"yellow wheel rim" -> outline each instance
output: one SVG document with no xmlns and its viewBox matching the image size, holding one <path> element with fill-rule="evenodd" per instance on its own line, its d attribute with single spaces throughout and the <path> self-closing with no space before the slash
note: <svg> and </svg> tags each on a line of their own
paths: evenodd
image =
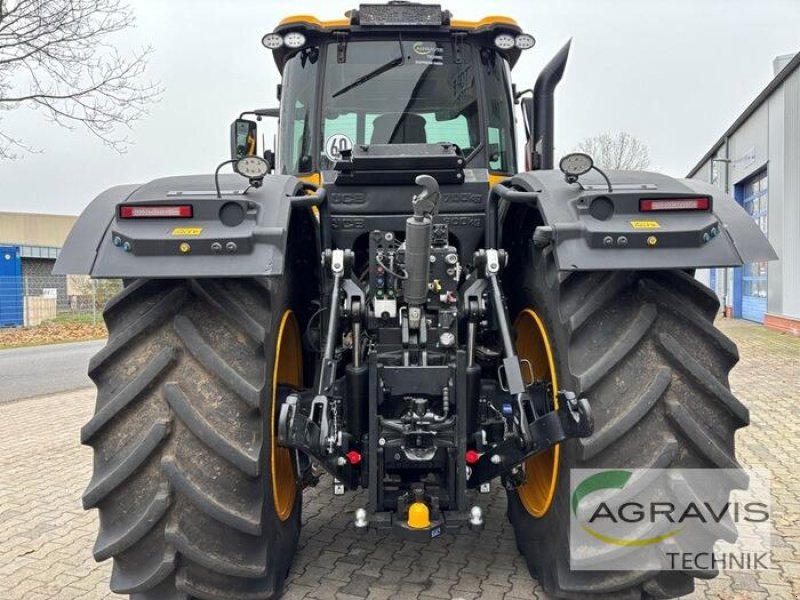
<svg viewBox="0 0 800 600">
<path fill-rule="evenodd" d="M 281 521 L 287 520 L 292 513 L 297 491 L 295 460 L 290 450 L 277 445 L 276 425 L 278 416 L 278 386 L 285 385 L 301 388 L 302 382 L 302 348 L 299 327 L 293 312 L 287 309 L 282 316 L 278 331 L 272 377 L 271 444 L 271 472 L 273 501 L 276 512 Z"/>
<path fill-rule="evenodd" d="M 554 358 L 548 336 L 542 321 L 531 308 L 522 311 L 515 320 L 516 342 L 516 349 L 520 359 L 530 361 L 536 379 L 550 381 L 552 385 L 554 407 L 559 408 L 557 395 L 558 385 Z M 557 445 L 548 450 L 528 459 L 524 464 L 527 479 L 525 484 L 517 488 L 517 492 L 523 505 L 531 515 L 538 518 L 546 514 L 550 507 L 556 492 L 560 452 L 560 447 Z"/>
</svg>

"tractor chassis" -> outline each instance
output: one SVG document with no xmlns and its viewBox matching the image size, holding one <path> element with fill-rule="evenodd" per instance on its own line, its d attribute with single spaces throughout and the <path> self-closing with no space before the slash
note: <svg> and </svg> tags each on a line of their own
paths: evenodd
<svg viewBox="0 0 800 600">
<path fill-rule="evenodd" d="M 353 253 L 348 250 L 325 251 L 322 257 L 327 276 L 327 325 L 314 388 L 302 391 L 281 387 L 278 444 L 309 456 L 334 478 L 334 495 L 363 486 L 368 489 L 369 520 L 356 518 L 356 529 L 393 529 L 405 538 L 427 540 L 462 527 L 482 528 L 482 515 L 468 504 L 467 489 L 489 492 L 491 480 L 499 477 L 509 490 L 525 483 L 524 461 L 570 438 L 588 437 L 594 431 L 589 403 L 568 390 L 552 390 L 548 384 L 534 381 L 532 366 L 517 357 L 499 276 L 508 259 L 503 250 L 483 249 L 472 257 L 476 276 L 460 285 L 458 303 L 430 319 L 422 318 L 412 325 L 414 307 L 399 310 L 395 319 L 379 318 L 371 311 L 369 294 L 352 275 Z M 476 362 L 476 338 L 485 328 L 495 331 L 501 351 L 493 379 Z M 411 527 L 408 517 L 409 505 L 424 502 L 431 515 L 427 527 Z M 385 407 L 401 398 L 411 401 L 413 415 L 387 416 Z M 351 358 L 340 378 L 340 372 L 342 330 L 350 334 Z M 437 414 L 426 399 L 440 397 L 442 406 Z M 447 349 L 434 340 L 451 341 Z M 487 440 L 487 429 L 494 430 L 493 440 Z M 360 348 L 368 331 L 368 348 Z M 463 343 L 458 343 L 459 331 L 465 332 Z"/>
</svg>

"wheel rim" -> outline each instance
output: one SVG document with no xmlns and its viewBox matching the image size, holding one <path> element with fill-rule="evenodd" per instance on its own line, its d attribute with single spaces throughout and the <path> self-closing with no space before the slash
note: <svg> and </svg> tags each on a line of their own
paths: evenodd
<svg viewBox="0 0 800 600">
<path fill-rule="evenodd" d="M 281 521 L 287 520 L 292 513 L 297 491 L 297 478 L 295 462 L 291 450 L 277 446 L 276 426 L 278 415 L 278 389 L 281 384 L 299 388 L 302 384 L 302 349 L 298 324 L 293 312 L 287 309 L 282 316 L 278 331 L 272 377 L 271 446 L 271 472 L 273 501 L 276 513 Z"/>
<path fill-rule="evenodd" d="M 554 407 L 558 408 L 557 390 L 558 386 L 554 357 L 547 333 L 542 321 L 533 309 L 527 308 L 518 315 L 514 325 L 516 333 L 516 349 L 521 360 L 528 360 L 532 364 L 534 375 L 538 381 L 543 379 L 552 383 Z M 560 452 L 560 447 L 557 445 L 548 450 L 528 459 L 524 464 L 527 480 L 525 484 L 517 488 L 518 495 L 523 505 L 530 515 L 538 518 L 544 516 L 550 508 L 556 492 Z"/>
</svg>

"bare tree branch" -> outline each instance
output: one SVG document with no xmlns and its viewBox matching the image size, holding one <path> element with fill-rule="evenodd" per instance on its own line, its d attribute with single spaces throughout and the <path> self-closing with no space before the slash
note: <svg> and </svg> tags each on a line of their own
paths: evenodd
<svg viewBox="0 0 800 600">
<path fill-rule="evenodd" d="M 130 128 L 132 123 L 145 115 L 148 105 L 159 98 L 161 91 L 159 84 L 142 82 L 150 48 L 124 57 L 114 49 L 111 37 L 133 26 L 134 18 L 130 8 L 120 0 L 0 0 L 0 112 L 25 107 L 43 111 L 49 120 L 66 128 L 82 126 L 108 146 L 119 152 L 125 152 L 128 140 L 119 134 L 119 128 Z M 17 158 L 22 153 L 32 151 L 22 140 L 0 129 L 0 159 Z"/>
<path fill-rule="evenodd" d="M 41 152 L 23 144 L 21 140 L 8 136 L 0 131 L 0 160 L 13 160 L 22 157 L 23 153 L 38 153 Z"/>
<path fill-rule="evenodd" d="M 589 154 L 597 165 L 603 168 L 615 170 L 646 170 L 651 163 L 647 146 L 642 142 L 627 132 L 619 132 L 614 134 L 610 133 L 603 133 L 593 137 L 587 138 L 578 144 L 577 150 Z"/>
</svg>

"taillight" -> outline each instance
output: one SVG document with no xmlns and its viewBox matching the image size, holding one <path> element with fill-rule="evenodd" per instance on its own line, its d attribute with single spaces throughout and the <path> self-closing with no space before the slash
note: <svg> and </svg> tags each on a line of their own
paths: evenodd
<svg viewBox="0 0 800 600">
<path fill-rule="evenodd" d="M 710 206 L 710 202 L 709 198 L 672 198 L 650 199 L 640 199 L 639 208 L 641 212 L 668 211 L 703 211 L 708 210 Z"/>
<path fill-rule="evenodd" d="M 124 205 L 119 207 L 119 217 L 123 219 L 150 218 L 191 218 L 193 215 L 193 210 L 191 205 L 136 205 L 126 206 Z"/>
</svg>

